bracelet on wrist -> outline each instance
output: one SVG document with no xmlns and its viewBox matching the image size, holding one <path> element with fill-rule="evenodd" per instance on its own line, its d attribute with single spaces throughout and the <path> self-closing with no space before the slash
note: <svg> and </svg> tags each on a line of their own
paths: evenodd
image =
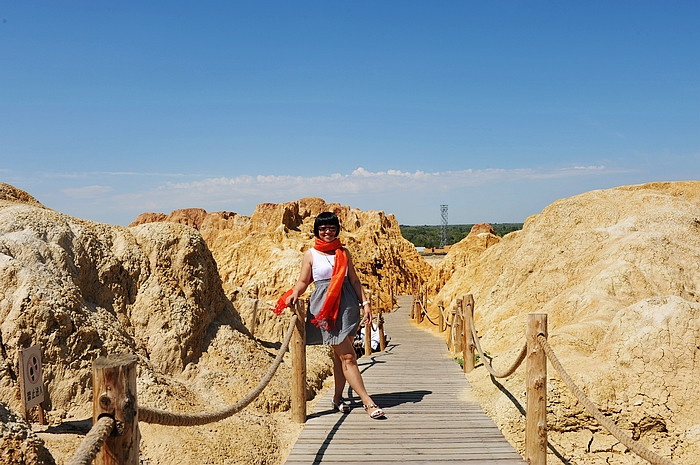
<svg viewBox="0 0 700 465">
<path fill-rule="evenodd" d="M 363 306 L 367 305 L 371 303 L 368 301 L 363 301 L 361 305 L 361 306 L 365 307 Z"/>
</svg>

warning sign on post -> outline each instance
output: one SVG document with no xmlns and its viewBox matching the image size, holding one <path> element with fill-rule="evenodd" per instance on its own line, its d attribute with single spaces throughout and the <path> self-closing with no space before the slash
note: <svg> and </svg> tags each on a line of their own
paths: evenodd
<svg viewBox="0 0 700 465">
<path fill-rule="evenodd" d="M 44 401 L 44 393 L 42 375 L 41 348 L 40 345 L 35 345 L 21 351 L 22 393 L 22 398 L 25 412 Z"/>
</svg>

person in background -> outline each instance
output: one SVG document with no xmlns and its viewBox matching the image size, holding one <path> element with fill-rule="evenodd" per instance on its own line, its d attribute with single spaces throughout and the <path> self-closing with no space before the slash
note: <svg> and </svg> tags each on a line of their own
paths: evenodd
<svg viewBox="0 0 700 465">
<path fill-rule="evenodd" d="M 380 334 L 378 325 L 371 323 L 370 342 L 370 347 L 372 352 L 377 352 L 380 347 Z M 359 328 L 359 338 L 355 338 L 360 340 L 362 344 L 362 349 L 364 354 L 364 344 L 365 330 L 367 326 L 364 325 Z M 390 338 L 386 335 L 386 331 L 384 333 L 385 342 L 389 342 Z"/>
<path fill-rule="evenodd" d="M 331 212 L 323 212 L 316 217 L 314 224 L 315 245 L 303 255 L 300 276 L 294 287 L 285 293 L 277 304 L 276 311 L 283 311 L 285 307 L 293 306 L 311 283 L 315 285 L 310 300 L 306 326 L 307 345 L 326 344 L 333 348 L 334 395 L 332 400 L 333 408 L 343 413 L 350 412 L 350 404 L 343 397 L 346 381 L 360 398 L 365 410 L 372 419 L 386 418 L 384 411 L 376 405 L 367 392 L 357 364 L 357 359 L 353 344 L 353 340 L 360 322 L 360 309 L 364 310 L 364 322 L 371 321 L 371 308 L 356 272 L 349 252 L 343 247 L 338 237 L 340 230 L 340 222 L 336 215 Z"/>
</svg>

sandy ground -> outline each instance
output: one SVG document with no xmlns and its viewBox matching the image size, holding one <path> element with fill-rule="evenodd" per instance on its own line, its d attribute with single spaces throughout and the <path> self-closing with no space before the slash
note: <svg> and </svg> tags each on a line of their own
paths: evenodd
<svg viewBox="0 0 700 465">
<path fill-rule="evenodd" d="M 232 417 L 218 422 L 196 427 L 180 428 L 140 423 L 139 428 L 141 433 L 140 464 L 187 464 L 191 463 L 212 464 L 262 464 L 275 465 L 284 463 L 302 431 L 303 425 L 292 421 L 290 411 L 262 414 L 256 409 L 245 409 Z M 33 430 L 44 443 L 58 465 L 68 463 L 75 453 L 92 425 L 89 412 L 85 411 L 81 416 L 52 425 L 31 424 Z M 307 402 L 307 413 L 312 412 L 318 402 L 333 385 L 332 375 L 326 379 L 314 398 Z M 266 439 L 266 435 L 275 436 Z"/>
<path fill-rule="evenodd" d="M 437 255 L 423 255 L 423 257 L 428 264 L 432 266 L 435 266 L 439 264 L 444 260 L 445 256 L 444 254 L 441 254 Z"/>
</svg>

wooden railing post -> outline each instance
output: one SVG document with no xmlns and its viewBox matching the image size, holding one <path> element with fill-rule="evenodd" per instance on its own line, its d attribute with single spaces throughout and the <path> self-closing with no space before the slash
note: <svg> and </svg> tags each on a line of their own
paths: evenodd
<svg viewBox="0 0 700 465">
<path fill-rule="evenodd" d="M 372 326 L 372 322 L 371 320 L 367 323 L 365 323 L 364 332 L 364 355 L 368 356 L 371 355 L 371 340 Z"/>
<path fill-rule="evenodd" d="M 379 310 L 378 315 L 378 327 L 380 342 L 380 351 L 382 351 L 383 352 L 386 348 L 386 340 L 384 332 L 384 322 L 383 315 L 381 310 Z"/>
<path fill-rule="evenodd" d="M 546 421 L 547 405 L 546 391 L 547 371 L 547 359 L 544 351 L 537 340 L 538 335 L 542 334 L 547 338 L 547 314 L 528 313 L 526 338 L 527 342 L 526 405 L 526 429 L 525 436 L 526 462 L 531 465 L 545 465 L 547 457 L 547 425 Z"/>
<path fill-rule="evenodd" d="M 416 295 L 414 292 L 410 310 L 410 319 L 414 320 L 414 311 L 416 303 Z"/>
<path fill-rule="evenodd" d="M 456 330 L 457 320 L 457 311 L 455 306 L 450 309 L 451 322 L 449 331 L 446 332 L 446 338 L 448 350 L 452 351 L 454 347 L 454 335 Z"/>
<path fill-rule="evenodd" d="M 306 308 L 307 302 L 303 301 L 297 301 L 293 309 L 298 318 L 293 331 L 290 343 L 292 359 L 292 381 L 291 404 L 291 412 L 292 420 L 298 423 L 305 423 L 306 419 L 306 343 L 305 326 Z"/>
<path fill-rule="evenodd" d="M 134 355 L 121 354 L 97 358 L 93 363 L 93 425 L 101 416 L 108 416 L 113 418 L 116 424 L 115 431 L 107 438 L 96 455 L 94 463 L 98 465 L 138 465 L 140 436 L 138 425 L 137 396 L 136 385 L 137 359 Z"/>
<path fill-rule="evenodd" d="M 420 323 L 420 313 L 421 309 L 420 308 L 420 303 L 421 293 L 417 293 L 414 302 L 414 320 L 418 323 Z"/>
<path fill-rule="evenodd" d="M 474 354 L 475 346 L 472 333 L 472 321 L 474 309 L 474 300 L 472 294 L 468 294 L 462 298 L 462 314 L 464 323 L 463 330 L 463 372 L 467 373 L 472 371 L 474 368 Z"/>
<path fill-rule="evenodd" d="M 456 355 L 463 350 L 463 337 L 462 333 L 464 326 L 464 322 L 461 309 L 462 305 L 462 299 L 457 299 L 454 309 L 453 330 L 452 334 L 454 351 Z"/>
<path fill-rule="evenodd" d="M 438 301 L 438 322 L 439 332 L 443 332 L 446 330 L 445 329 L 444 307 L 442 301 Z"/>
</svg>

